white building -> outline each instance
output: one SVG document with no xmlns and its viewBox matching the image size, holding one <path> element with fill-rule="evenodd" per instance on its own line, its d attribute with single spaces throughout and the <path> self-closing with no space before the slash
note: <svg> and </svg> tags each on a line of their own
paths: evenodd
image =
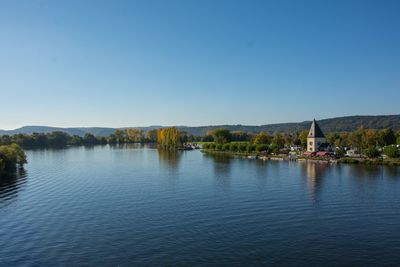
<svg viewBox="0 0 400 267">
<path fill-rule="evenodd" d="M 315 119 L 314 119 L 311 126 L 307 139 L 307 152 L 327 151 L 329 146 L 326 142 L 326 140 L 325 136 L 317 123 Z"/>
</svg>

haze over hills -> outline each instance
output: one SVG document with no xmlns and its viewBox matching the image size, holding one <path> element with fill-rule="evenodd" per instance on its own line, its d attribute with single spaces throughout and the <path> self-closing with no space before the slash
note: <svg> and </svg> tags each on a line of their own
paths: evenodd
<svg viewBox="0 0 400 267">
<path fill-rule="evenodd" d="M 379 115 L 377 116 L 353 116 L 339 117 L 319 120 L 318 122 L 323 131 L 326 133 L 335 131 L 336 132 L 353 131 L 362 126 L 366 128 L 378 129 L 391 128 L 396 131 L 400 131 L 400 115 Z M 197 136 L 201 136 L 206 135 L 207 131 L 219 128 L 226 128 L 232 131 L 242 131 L 256 133 L 262 131 L 266 131 L 270 133 L 279 132 L 296 132 L 308 129 L 310 127 L 311 121 L 304 121 L 302 122 L 270 124 L 257 126 L 245 125 L 221 125 L 199 126 L 190 127 L 188 126 L 176 126 L 181 130 Z M 99 136 L 108 136 L 118 129 L 134 128 L 146 131 L 153 129 L 161 128 L 166 126 L 131 127 L 118 128 L 96 127 L 84 127 L 66 128 L 43 126 L 26 126 L 13 130 L 0 130 L 0 135 L 31 134 L 35 132 L 40 133 L 47 133 L 55 131 L 60 131 L 65 132 L 71 135 L 77 135 L 82 136 L 89 133 Z"/>
</svg>

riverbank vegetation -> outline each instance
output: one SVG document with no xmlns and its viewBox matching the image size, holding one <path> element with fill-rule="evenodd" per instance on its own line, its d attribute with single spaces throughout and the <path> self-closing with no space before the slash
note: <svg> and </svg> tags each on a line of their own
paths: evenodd
<svg viewBox="0 0 400 267">
<path fill-rule="evenodd" d="M 183 134 L 174 127 L 169 128 L 159 129 L 158 128 L 157 135 L 157 141 L 158 145 L 162 148 L 169 149 L 173 149 L 180 148 L 184 142 L 183 138 Z"/>
<path fill-rule="evenodd" d="M 18 168 L 16 167 L 21 167 L 27 162 L 25 153 L 24 152 L 21 148 L 21 147 L 16 144 L 11 144 L 9 145 L 1 145 L 0 148 L 0 174 L 9 173 L 14 171 Z"/>
<path fill-rule="evenodd" d="M 341 162 L 346 163 L 354 162 L 373 164 L 395 164 L 400 163 L 400 133 L 396 133 L 390 129 L 377 130 L 360 128 L 357 131 L 348 133 L 330 133 L 326 136 L 327 140 L 332 146 L 332 153 L 336 159 L 345 158 Z M 250 155 L 254 156 L 265 155 L 275 155 L 287 156 L 295 154 L 296 157 L 301 158 L 306 147 L 308 131 L 304 131 L 292 134 L 284 133 L 275 133 L 273 136 L 266 132 L 261 132 L 255 135 L 248 134 L 244 142 L 234 140 L 233 134 L 225 129 L 218 129 L 207 134 L 212 142 L 203 142 L 203 151 L 210 152 L 221 152 L 242 155 Z M 353 156 L 344 158 L 350 150 Z"/>
<path fill-rule="evenodd" d="M 60 131 L 48 133 L 18 134 L 10 136 L 6 135 L 0 136 L 0 145 L 9 145 L 14 143 L 24 148 L 45 147 L 59 147 L 85 145 L 88 146 L 94 145 L 136 143 L 157 143 L 161 148 L 176 149 L 181 148 L 185 143 L 200 142 L 203 146 L 203 150 L 208 150 L 238 153 L 263 154 L 287 154 L 292 151 L 301 153 L 306 148 L 308 131 L 304 131 L 291 133 L 283 133 L 277 132 L 273 134 L 266 132 L 261 132 L 256 134 L 242 131 L 231 131 L 222 128 L 208 131 L 205 136 L 194 136 L 181 131 L 174 127 L 167 128 L 153 129 L 146 131 L 139 129 L 129 129 L 117 130 L 112 134 L 108 136 L 95 136 L 88 133 L 83 136 L 71 135 Z M 377 130 L 360 128 L 353 132 L 331 132 L 326 135 L 327 142 L 331 144 L 336 156 L 341 157 L 345 156 L 350 150 L 359 157 L 364 157 L 373 159 L 382 157 L 389 158 L 400 158 L 397 145 L 400 145 L 400 133 L 389 129 Z"/>
<path fill-rule="evenodd" d="M 170 148 L 175 147 L 177 148 L 187 142 L 192 142 L 200 139 L 181 131 L 179 131 L 175 128 L 164 128 L 160 129 L 156 129 L 145 132 L 143 130 L 135 129 L 116 130 L 114 133 L 107 137 L 101 136 L 96 136 L 88 133 L 83 136 L 74 135 L 70 135 L 64 132 L 59 131 L 48 133 L 38 133 L 28 134 L 6 135 L 0 136 L 0 145 L 9 145 L 14 143 L 24 148 L 38 148 L 55 147 L 78 146 L 84 145 L 86 146 L 110 144 L 111 145 L 131 143 L 157 143 L 161 146 Z"/>
</svg>

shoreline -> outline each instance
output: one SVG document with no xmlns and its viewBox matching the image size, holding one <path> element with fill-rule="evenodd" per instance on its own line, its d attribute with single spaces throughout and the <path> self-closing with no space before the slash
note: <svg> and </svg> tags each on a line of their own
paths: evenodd
<svg viewBox="0 0 400 267">
<path fill-rule="evenodd" d="M 374 159 L 366 158 L 359 158 L 343 157 L 338 159 L 328 158 L 312 158 L 308 157 L 300 156 L 296 158 L 292 158 L 288 155 L 264 155 L 261 153 L 238 152 L 224 151 L 206 149 L 202 149 L 200 152 L 210 154 L 221 154 L 229 156 L 250 159 L 268 160 L 279 161 L 299 161 L 314 162 L 332 164 L 336 164 L 371 165 L 375 165 L 396 166 L 400 167 L 400 159 L 388 159 L 378 158 Z"/>
</svg>

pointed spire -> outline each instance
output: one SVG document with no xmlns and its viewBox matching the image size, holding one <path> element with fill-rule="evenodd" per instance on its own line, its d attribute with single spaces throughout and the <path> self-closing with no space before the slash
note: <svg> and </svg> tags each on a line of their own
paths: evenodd
<svg viewBox="0 0 400 267">
<path fill-rule="evenodd" d="M 325 138 L 325 136 L 317 123 L 317 122 L 314 117 L 308 136 L 310 138 Z"/>
</svg>

